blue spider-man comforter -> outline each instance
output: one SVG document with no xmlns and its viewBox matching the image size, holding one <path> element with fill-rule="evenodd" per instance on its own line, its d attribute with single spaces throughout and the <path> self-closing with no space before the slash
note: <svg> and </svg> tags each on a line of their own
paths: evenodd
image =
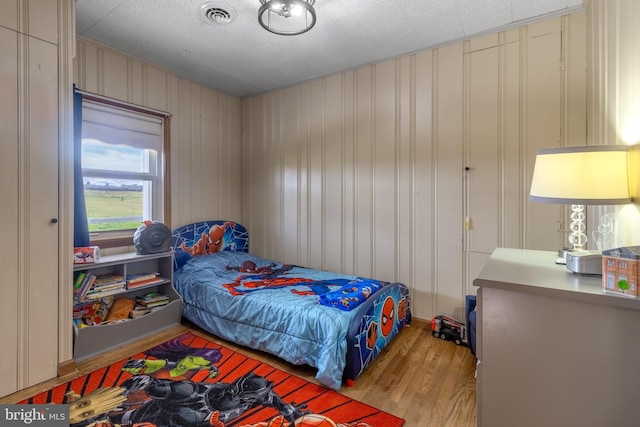
<svg viewBox="0 0 640 427">
<path fill-rule="evenodd" d="M 318 368 L 317 379 L 330 388 L 337 389 L 341 386 L 347 348 L 346 335 L 357 310 L 351 310 L 383 287 L 387 283 L 282 264 L 260 258 L 244 252 L 225 251 L 192 258 L 174 273 L 175 287 L 184 299 L 183 315 L 187 318 L 216 335 L 239 344 L 274 354 L 294 364 L 305 364 Z"/>
</svg>

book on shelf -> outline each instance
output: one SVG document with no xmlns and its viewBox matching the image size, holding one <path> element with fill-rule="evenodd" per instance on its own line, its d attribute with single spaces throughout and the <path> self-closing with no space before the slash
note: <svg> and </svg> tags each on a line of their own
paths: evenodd
<svg viewBox="0 0 640 427">
<path fill-rule="evenodd" d="M 129 313 L 129 317 L 133 319 L 135 319 L 151 312 L 151 309 L 137 305 L 136 305 L 133 310 Z"/>
<path fill-rule="evenodd" d="M 82 283 L 75 293 L 75 299 L 77 302 L 81 302 L 85 301 L 86 296 L 96 279 L 96 276 L 89 272 L 87 272 L 85 277 Z"/>
<path fill-rule="evenodd" d="M 112 273 L 102 274 L 96 275 L 96 279 L 93 286 L 96 287 L 106 286 L 116 284 L 125 284 L 126 282 L 124 276 L 118 274 Z"/>
<path fill-rule="evenodd" d="M 155 292 L 154 293 L 150 293 L 146 295 L 136 297 L 136 303 L 142 307 L 151 308 L 160 306 L 168 304 L 170 302 L 170 298 L 166 295 Z"/>
<path fill-rule="evenodd" d="M 87 275 L 87 272 L 83 271 L 79 271 L 81 272 L 77 272 L 74 276 L 74 281 L 73 285 L 74 291 L 74 295 L 81 286 L 85 279 Z"/>
<path fill-rule="evenodd" d="M 151 310 L 167 305 L 170 301 L 171 300 L 167 300 L 165 301 L 159 301 L 151 303 L 146 304 L 145 307 Z"/>
<path fill-rule="evenodd" d="M 145 286 L 162 283 L 166 281 L 167 280 L 159 276 L 145 280 L 139 281 L 132 283 L 127 282 L 127 289 L 133 289 Z"/>
<path fill-rule="evenodd" d="M 136 283 L 143 282 L 148 280 L 157 278 L 159 276 L 159 272 L 144 272 L 146 273 L 141 273 L 131 274 L 127 275 L 126 278 L 127 284 L 131 284 Z"/>
<path fill-rule="evenodd" d="M 147 302 L 137 301 L 137 303 L 144 307 L 150 308 L 157 307 L 163 305 L 169 304 L 171 301 L 168 297 L 167 299 L 164 299 L 155 301 Z"/>
<path fill-rule="evenodd" d="M 119 286 L 121 287 L 106 289 L 108 290 L 101 290 L 90 292 L 85 296 L 85 300 L 93 300 L 102 298 L 108 296 L 114 295 L 122 292 L 127 289 L 123 286 Z"/>
<path fill-rule="evenodd" d="M 170 298 L 166 295 L 159 292 L 152 292 L 138 297 L 136 297 L 137 301 L 147 303 L 156 301 L 169 299 Z"/>
<path fill-rule="evenodd" d="M 73 308 L 73 321 L 75 326 L 81 328 L 83 327 L 97 325 L 103 322 L 106 317 L 109 307 L 109 301 L 97 300 L 76 305 Z"/>
</svg>

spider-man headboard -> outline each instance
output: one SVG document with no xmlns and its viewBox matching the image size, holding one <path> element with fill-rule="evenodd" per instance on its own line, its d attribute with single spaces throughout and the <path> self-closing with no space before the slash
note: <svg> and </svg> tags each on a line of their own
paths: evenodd
<svg viewBox="0 0 640 427">
<path fill-rule="evenodd" d="M 223 251 L 237 251 L 248 252 L 249 248 L 248 232 L 244 226 L 234 222 L 217 220 L 192 223 L 172 230 L 171 246 L 175 253 L 175 259 L 174 268 L 177 269 L 186 263 L 188 259 L 194 256 L 203 255 Z"/>
</svg>

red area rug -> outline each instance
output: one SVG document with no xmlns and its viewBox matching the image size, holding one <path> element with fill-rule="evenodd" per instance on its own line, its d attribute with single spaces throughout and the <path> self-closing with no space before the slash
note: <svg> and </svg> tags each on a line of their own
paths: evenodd
<svg viewBox="0 0 640 427">
<path fill-rule="evenodd" d="M 143 352 L 20 402 L 27 404 L 69 404 L 71 427 L 91 426 L 102 427 L 120 426 L 141 427 L 188 426 L 243 427 L 402 427 L 404 420 L 326 388 L 319 386 L 190 333 L 188 333 Z"/>
</svg>

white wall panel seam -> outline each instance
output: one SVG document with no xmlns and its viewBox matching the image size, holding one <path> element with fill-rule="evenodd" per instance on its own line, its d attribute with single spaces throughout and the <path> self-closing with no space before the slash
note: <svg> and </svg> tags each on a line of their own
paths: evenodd
<svg viewBox="0 0 640 427">
<path fill-rule="evenodd" d="M 370 142 L 371 146 L 370 167 L 369 165 L 370 171 L 369 179 L 371 180 L 370 185 L 370 202 L 369 211 L 371 212 L 370 223 L 371 247 L 369 250 L 370 262 L 369 270 L 371 274 L 375 274 L 376 270 L 375 248 L 377 243 L 377 235 L 375 231 L 376 217 L 375 207 L 376 197 L 376 190 L 375 186 L 376 180 L 376 171 L 375 167 L 376 161 L 376 155 L 375 144 L 377 139 L 377 135 L 375 123 L 377 98 L 376 86 L 377 66 L 375 65 L 370 69 L 372 70 L 371 77 L 371 115 L 372 119 L 371 123 Z"/>
<path fill-rule="evenodd" d="M 439 196 L 438 191 L 438 145 L 440 141 L 438 137 L 439 120 L 438 113 L 438 107 L 439 87 L 438 83 L 439 77 L 439 49 L 433 50 L 432 75 L 432 96 L 431 121 L 432 125 L 431 132 L 432 145 L 431 146 L 432 162 L 431 169 L 432 177 L 431 182 L 433 187 L 431 204 L 432 214 L 431 235 L 432 233 L 431 251 L 433 259 L 431 273 L 431 289 L 434 296 L 431 300 L 431 313 L 437 313 L 438 311 L 436 296 L 439 288 L 438 278 L 438 250 L 437 243 L 439 234 L 438 229 L 438 221 L 439 217 L 437 207 L 438 200 Z"/>
<path fill-rule="evenodd" d="M 30 138 L 29 131 L 29 79 L 25 77 L 28 75 L 28 36 L 19 33 L 17 38 L 18 46 L 17 50 L 18 102 L 18 219 L 17 223 L 18 237 L 16 250 L 18 254 L 18 278 L 17 282 L 18 296 L 18 303 L 17 312 L 18 316 L 17 335 L 19 339 L 17 346 L 17 388 L 21 389 L 27 386 L 29 378 L 28 371 L 29 350 L 28 346 L 29 338 L 29 319 L 30 315 L 29 292 L 29 255 L 28 251 L 29 233 L 27 220 L 29 209 L 28 203 L 29 199 L 29 191 L 28 146 Z"/>
<path fill-rule="evenodd" d="M 400 172 L 401 150 L 401 130 L 397 123 L 401 123 L 402 111 L 401 73 L 402 65 L 401 58 L 394 61 L 395 68 L 394 85 L 395 98 L 394 121 L 394 128 L 393 132 L 394 136 L 394 170 L 393 174 L 394 180 L 394 208 L 393 212 L 394 216 L 393 221 L 394 233 L 395 237 L 393 241 L 394 264 L 393 277 L 397 279 L 399 272 L 399 266 L 401 262 L 399 249 L 401 236 L 399 220 L 400 216 L 400 201 L 401 185 Z"/>
<path fill-rule="evenodd" d="M 527 105 L 528 89 L 527 71 L 528 61 L 528 32 L 526 27 L 520 29 L 520 45 L 519 68 L 520 83 L 519 87 L 520 95 L 520 107 L 519 111 L 520 117 L 520 142 L 522 157 L 522 164 L 524 173 L 527 173 L 526 165 L 529 164 L 527 131 L 528 125 L 527 117 L 528 115 Z M 528 197 L 522 199 L 524 204 L 523 213 L 523 224 L 527 224 L 530 222 L 529 213 L 527 206 L 529 202 Z M 524 235 L 523 243 L 525 248 L 529 246 L 528 226 L 522 227 Z M 523 181 L 525 188 L 522 194 L 528 194 L 528 179 Z"/>
<path fill-rule="evenodd" d="M 353 134 L 354 140 L 354 168 L 353 166 L 354 180 L 353 209 L 354 220 L 353 235 L 353 271 L 359 271 L 359 257 L 356 255 L 360 252 L 359 235 L 359 202 L 360 200 L 359 195 L 360 191 L 354 191 L 360 187 L 360 176 L 359 147 L 360 138 L 359 127 L 359 123 L 357 111 L 359 106 L 360 93 L 359 88 L 359 74 L 357 71 L 353 71 L 354 89 L 354 111 L 353 122 L 354 130 Z"/>
<path fill-rule="evenodd" d="M 416 177 L 417 161 L 416 157 L 417 133 L 416 127 L 417 123 L 416 117 L 417 113 L 417 98 L 416 94 L 417 86 L 417 59 L 415 54 L 411 56 L 410 75 L 410 98 L 409 102 L 410 106 L 409 120 L 410 124 L 409 147 L 410 171 L 410 187 L 408 193 L 410 195 L 409 206 L 409 226 L 408 245 L 409 251 L 408 276 L 409 280 L 407 284 L 410 290 L 411 296 L 415 290 L 416 276 L 415 270 L 416 260 L 415 236 L 416 226 L 415 222 L 416 216 Z"/>
<path fill-rule="evenodd" d="M 496 229 L 498 233 L 496 241 L 498 247 L 506 247 L 507 225 L 507 208 L 506 204 L 507 184 L 508 179 L 506 167 L 507 145 L 507 122 L 506 115 L 507 111 L 506 86 L 507 85 L 506 74 L 507 61 L 506 60 L 506 47 L 504 41 L 504 37 L 501 37 L 501 42 L 498 47 L 499 54 L 498 57 L 499 62 L 498 73 L 498 96 L 500 108 L 498 116 L 498 131 L 497 133 L 499 140 L 497 145 L 498 149 L 498 164 L 500 169 L 498 175 L 498 201 L 499 205 Z"/>
<path fill-rule="evenodd" d="M 347 174 L 347 159 L 346 152 L 347 148 L 346 133 L 346 122 L 345 118 L 346 110 L 346 90 L 345 73 L 340 73 L 340 80 L 340 129 L 341 143 L 340 147 L 341 157 L 341 166 L 340 170 L 341 174 L 340 185 L 341 195 L 340 200 L 342 208 L 340 212 L 340 248 L 341 252 L 340 261 L 340 272 L 344 273 L 346 264 L 345 260 L 347 255 L 347 237 L 345 233 L 348 211 L 346 211 L 347 201 L 346 199 L 347 195 L 346 186 L 347 182 L 346 178 Z"/>
<path fill-rule="evenodd" d="M 59 268 L 58 279 L 58 305 L 59 309 L 58 318 L 58 363 L 69 361 L 73 356 L 72 348 L 73 344 L 72 322 L 68 315 L 71 311 L 71 289 L 68 285 L 72 279 L 72 263 L 71 254 L 72 248 L 73 222 L 67 219 L 73 218 L 73 147 L 70 142 L 73 138 L 73 96 L 72 92 L 73 74 L 73 61 L 75 46 L 75 1 L 60 1 L 59 6 L 59 42 L 60 46 L 58 50 L 59 110 L 59 182 L 58 247 Z"/>
</svg>

